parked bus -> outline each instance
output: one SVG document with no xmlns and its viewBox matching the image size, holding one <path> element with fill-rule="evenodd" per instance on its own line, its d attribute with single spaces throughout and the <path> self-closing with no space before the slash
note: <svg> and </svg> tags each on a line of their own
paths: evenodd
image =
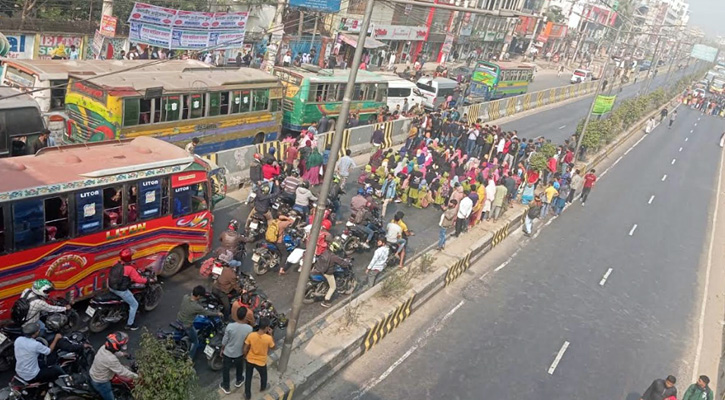
<svg viewBox="0 0 725 400">
<path fill-rule="evenodd" d="M 523 63 L 478 61 L 474 69 L 471 80 L 467 101 L 470 104 L 523 94 L 527 92 L 529 83 L 533 80 L 535 70 L 535 66 Z"/>
<path fill-rule="evenodd" d="M 137 139 L 46 148 L 31 156 L 0 159 L 3 178 L 0 183 L 0 320 L 8 319 L 11 307 L 18 295 L 38 279 L 49 279 L 68 300 L 87 298 L 105 288 L 109 268 L 117 262 L 120 249 L 129 248 L 133 250 L 135 263 L 140 267 L 153 268 L 159 275 L 167 277 L 175 274 L 187 261 L 192 262 L 206 255 L 212 246 L 213 192 L 210 176 L 213 172 L 208 164 L 198 156 L 191 156 L 177 146 L 149 137 L 141 137 Z"/>
<path fill-rule="evenodd" d="M 197 154 L 204 154 L 276 139 L 282 116 L 281 106 L 283 91 L 278 79 L 257 69 L 241 68 L 237 69 L 205 69 L 177 71 L 150 71 L 122 73 L 85 80 L 83 76 L 71 74 L 66 95 L 66 111 L 69 117 L 66 140 L 76 143 L 145 136 L 154 136 L 182 147 L 197 136 L 201 142 L 196 148 Z"/>
<path fill-rule="evenodd" d="M 709 92 L 715 94 L 720 95 L 724 93 L 725 93 L 725 78 L 721 76 L 720 76 L 713 78 L 708 88 Z"/>
<path fill-rule="evenodd" d="M 337 119 L 342 102 L 350 71 L 337 69 L 329 70 L 306 65 L 305 68 L 289 67 L 274 67 L 274 73 L 282 82 L 285 88 L 283 127 L 287 131 L 298 132 L 308 127 L 312 122 L 316 122 L 321 118 L 323 113 L 330 118 Z M 373 120 L 382 107 L 386 105 L 388 85 L 387 80 L 376 74 L 361 69 L 357 74 L 355 89 L 350 110 L 360 114 L 361 124 L 369 120 Z"/>
<path fill-rule="evenodd" d="M 16 88 L 22 91 L 28 91 L 31 97 L 37 101 L 43 114 L 47 116 L 49 129 L 54 132 L 62 133 L 65 128 L 65 104 L 66 88 L 70 74 L 82 75 L 86 78 L 99 75 L 132 68 L 136 71 L 182 71 L 188 68 L 212 68 L 208 64 L 195 60 L 171 60 L 160 63 L 149 60 L 55 60 L 45 59 L 31 60 L 2 58 L 0 61 L 4 67 L 0 80 L 2 85 Z"/>
<path fill-rule="evenodd" d="M 4 87 L 0 86 L 0 157 L 27 155 L 30 151 L 32 144 L 37 138 L 41 131 L 45 129 L 44 121 L 38 103 L 32 99 L 29 95 L 25 94 L 14 88 Z"/>
</svg>

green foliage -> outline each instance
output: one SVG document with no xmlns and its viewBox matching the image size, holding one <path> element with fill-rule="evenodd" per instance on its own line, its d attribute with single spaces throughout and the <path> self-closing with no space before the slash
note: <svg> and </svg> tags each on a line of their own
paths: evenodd
<svg viewBox="0 0 725 400">
<path fill-rule="evenodd" d="M 158 340 L 146 330 L 142 334 L 139 350 L 136 354 L 139 375 L 139 379 L 133 391 L 133 396 L 137 400 L 181 399 L 198 400 L 219 400 L 216 390 L 204 390 L 199 387 L 196 372 L 192 361 L 187 356 L 180 356 L 167 350 L 167 344 Z"/>
<path fill-rule="evenodd" d="M 539 151 L 540 152 L 548 159 L 555 155 L 557 150 L 556 146 L 550 143 L 546 143 L 541 146 L 541 147 Z"/>
<path fill-rule="evenodd" d="M 541 171 L 547 168 L 547 163 L 548 159 L 545 155 L 540 152 L 537 152 L 531 155 L 530 162 L 530 168 L 534 170 Z"/>
</svg>

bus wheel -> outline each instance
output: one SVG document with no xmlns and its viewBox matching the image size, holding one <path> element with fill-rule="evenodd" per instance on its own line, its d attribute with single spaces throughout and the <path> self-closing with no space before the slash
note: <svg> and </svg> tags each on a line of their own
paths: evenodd
<svg viewBox="0 0 725 400">
<path fill-rule="evenodd" d="M 172 276 L 178 272 L 184 264 L 186 256 L 184 249 L 181 247 L 176 247 L 167 254 L 164 260 L 162 269 L 159 275 L 163 277 L 168 277 Z"/>
<path fill-rule="evenodd" d="M 256 134 L 254 140 L 254 144 L 258 144 L 263 143 L 265 138 L 265 134 L 262 132 L 260 132 Z"/>
</svg>

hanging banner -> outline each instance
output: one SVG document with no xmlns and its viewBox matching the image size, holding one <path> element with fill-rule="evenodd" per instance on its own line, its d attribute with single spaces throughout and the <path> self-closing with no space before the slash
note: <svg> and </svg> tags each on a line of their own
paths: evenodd
<svg viewBox="0 0 725 400">
<path fill-rule="evenodd" d="M 595 115 L 602 115 L 611 111 L 615 102 L 616 96 L 606 96 L 600 95 L 596 98 L 592 114 Z"/>
<path fill-rule="evenodd" d="M 172 24 L 178 10 L 136 2 L 129 17 L 129 22 L 132 21 L 151 23 L 161 25 L 168 25 Z"/>
<path fill-rule="evenodd" d="M 244 31 L 238 32 L 234 32 L 230 31 L 228 32 L 210 32 L 209 35 L 208 46 L 215 46 L 218 48 L 232 48 L 241 46 L 243 44 L 244 36 Z"/>
<path fill-rule="evenodd" d="M 109 15 L 103 15 L 101 20 L 100 33 L 107 37 L 115 37 L 115 35 L 117 24 L 117 18 Z"/>
<path fill-rule="evenodd" d="M 190 49 L 194 50 L 203 49 L 209 46 L 209 32 L 205 31 L 186 30 L 173 28 L 171 39 L 171 48 L 176 49 Z"/>
<path fill-rule="evenodd" d="M 93 56 L 95 58 L 97 58 L 100 54 L 103 47 L 104 37 L 100 30 L 96 30 L 95 33 L 92 44 Z"/>
<path fill-rule="evenodd" d="M 246 12 L 222 12 L 214 13 L 213 20 L 211 24 L 211 28 L 216 29 L 245 29 L 249 13 L 245 11 Z"/>
<path fill-rule="evenodd" d="M 163 48 L 170 48 L 171 36 L 171 28 L 149 24 L 136 22 L 131 22 L 130 25 L 129 36 L 129 40 L 133 42 L 141 43 Z"/>
<path fill-rule="evenodd" d="M 174 28 L 183 28 L 206 29 L 210 28 L 214 19 L 214 14 L 210 13 L 178 10 L 174 18 L 173 23 Z"/>
</svg>

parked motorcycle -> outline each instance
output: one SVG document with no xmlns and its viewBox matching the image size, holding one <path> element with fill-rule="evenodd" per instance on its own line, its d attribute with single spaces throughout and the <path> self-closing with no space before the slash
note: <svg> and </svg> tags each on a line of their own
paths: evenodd
<svg viewBox="0 0 725 400">
<path fill-rule="evenodd" d="M 17 337 L 22 336 L 22 328 L 20 325 L 12 324 L 0 328 L 0 372 L 10 371 L 15 366 L 14 347 L 14 342 Z"/>
<path fill-rule="evenodd" d="M 267 225 L 267 221 L 264 215 L 260 215 L 253 211 L 252 212 L 254 213 L 249 220 L 245 228 L 245 236 L 256 241 L 263 237 L 266 231 Z"/>
<path fill-rule="evenodd" d="M 100 395 L 91 384 L 90 377 L 85 373 L 76 373 L 78 374 L 64 375 L 58 378 L 45 396 L 44 400 L 74 400 L 87 399 L 100 400 L 102 399 Z M 114 397 L 116 400 L 133 400 L 132 391 L 134 387 L 134 380 L 123 378 L 118 376 L 114 376 L 111 381 Z"/>
<path fill-rule="evenodd" d="M 283 244 L 266 242 L 259 243 L 252 254 L 253 269 L 256 275 L 262 275 L 275 268 L 280 266 L 280 252 L 278 246 L 285 246 L 288 254 L 294 251 L 300 244 L 302 240 L 302 234 L 296 229 L 291 226 L 283 238 Z"/>
<path fill-rule="evenodd" d="M 97 333 L 104 331 L 112 324 L 127 320 L 129 311 L 129 307 L 127 303 L 111 292 L 107 292 L 98 295 L 91 299 L 88 307 L 85 312 L 90 318 L 88 325 L 90 332 Z M 161 298 L 163 294 L 163 287 L 152 270 L 138 270 L 140 274 L 148 279 L 147 285 L 132 284 L 130 289 L 139 304 L 139 311 L 149 312 L 154 310 L 160 303 Z"/>
<path fill-rule="evenodd" d="M 321 274 L 311 273 L 306 286 L 303 303 L 310 304 L 323 299 L 329 287 L 326 278 Z M 345 295 L 353 293 L 357 285 L 357 281 L 354 274 L 352 267 L 346 267 L 335 265 L 334 275 L 338 293 Z"/>
<path fill-rule="evenodd" d="M 367 240 L 367 233 L 358 225 L 351 220 L 346 221 L 346 228 L 340 236 L 343 251 L 345 256 L 349 256 L 362 249 L 369 250 L 370 246 L 364 246 Z M 376 236 L 385 235 L 385 231 L 382 220 L 377 218 L 373 221 L 371 221 L 372 229 L 374 233 L 374 237 Z"/>
</svg>

